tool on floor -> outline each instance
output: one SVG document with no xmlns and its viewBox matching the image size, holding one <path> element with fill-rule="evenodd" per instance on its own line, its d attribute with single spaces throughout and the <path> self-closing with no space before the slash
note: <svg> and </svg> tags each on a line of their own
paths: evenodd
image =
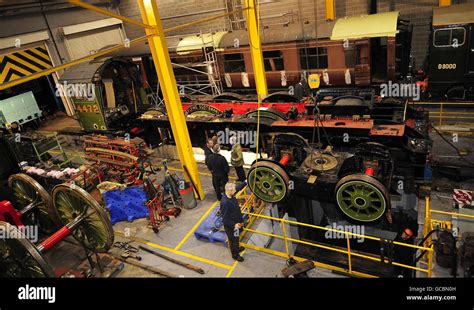
<svg viewBox="0 0 474 310">
<path fill-rule="evenodd" d="M 205 273 L 203 269 L 192 265 L 187 263 L 185 263 L 167 256 L 147 248 L 140 245 L 139 244 L 139 249 L 143 250 L 154 255 L 169 261 L 178 265 L 182 266 L 186 268 L 194 271 L 200 274 L 204 274 Z"/>
<path fill-rule="evenodd" d="M 131 241 L 126 242 L 118 241 L 114 243 L 114 247 L 116 247 L 132 253 L 138 253 L 139 251 L 139 249 L 135 247 L 130 245 Z"/>
<path fill-rule="evenodd" d="M 114 258 L 118 259 L 123 262 L 150 272 L 168 278 L 177 278 L 177 276 L 162 270 L 155 267 L 150 266 L 137 262 L 137 261 L 122 257 L 119 255 L 111 253 L 111 254 Z"/>
<path fill-rule="evenodd" d="M 132 253 L 128 250 L 124 250 L 121 255 L 122 258 L 132 258 L 137 260 L 140 261 L 142 260 L 142 257 L 133 253 Z"/>
<path fill-rule="evenodd" d="M 282 270 L 282 275 L 287 278 L 291 277 L 296 278 L 308 278 L 307 272 L 315 268 L 314 262 L 310 260 L 306 260 L 301 262 L 296 261 L 294 258 L 289 258 L 287 261 L 287 267 Z"/>
</svg>

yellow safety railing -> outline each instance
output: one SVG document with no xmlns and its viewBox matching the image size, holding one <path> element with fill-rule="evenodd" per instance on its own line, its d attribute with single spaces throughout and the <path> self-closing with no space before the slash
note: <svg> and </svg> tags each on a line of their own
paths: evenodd
<svg viewBox="0 0 474 310">
<path fill-rule="evenodd" d="M 449 121 L 458 120 L 467 120 L 464 122 L 455 122 L 458 124 L 471 124 L 472 122 L 468 120 L 474 119 L 474 112 L 464 111 L 457 112 L 455 111 L 445 111 L 445 107 L 454 106 L 460 106 L 468 108 L 470 107 L 474 107 L 474 102 L 414 102 L 413 104 L 416 106 L 428 106 L 432 108 L 438 108 L 438 111 L 432 111 L 430 108 L 429 114 L 431 119 L 437 120 L 439 129 L 440 128 L 441 130 L 444 120 L 451 120 Z"/>
<path fill-rule="evenodd" d="M 445 225 L 448 227 L 452 227 L 452 223 L 451 219 L 443 221 L 436 219 L 432 219 L 432 214 L 439 214 L 452 217 L 458 217 L 465 218 L 474 219 L 474 215 L 462 214 L 454 212 L 450 212 L 437 210 L 432 210 L 430 207 L 430 201 L 429 197 L 425 197 L 425 213 L 424 234 L 425 236 L 436 227 L 436 226 L 445 222 L 450 225 Z M 429 245 L 432 241 L 431 237 L 424 243 Z"/>
<path fill-rule="evenodd" d="M 353 257 L 358 257 L 366 260 L 387 263 L 403 268 L 414 270 L 425 274 L 430 278 L 432 274 L 432 265 L 433 247 L 420 246 L 394 241 L 393 244 L 398 246 L 410 248 L 422 251 L 426 251 L 428 259 L 428 263 L 426 268 L 422 268 L 393 261 L 389 262 L 387 258 L 382 261 L 380 257 L 374 255 L 362 254 L 351 249 L 350 239 L 355 237 L 382 242 L 381 238 L 332 228 L 319 226 L 260 214 L 264 206 L 260 206 L 257 213 L 248 212 L 250 200 L 254 202 L 255 198 L 252 194 L 247 200 L 242 207 L 242 213 L 249 215 L 249 221 L 245 226 L 241 238 L 248 232 L 283 240 L 285 248 L 285 252 L 279 251 L 241 242 L 241 245 L 247 248 L 285 258 L 291 257 L 298 261 L 303 261 L 307 259 L 290 254 L 289 243 L 302 244 L 341 253 L 347 255 L 347 268 L 340 267 L 315 261 L 313 261 L 316 266 L 343 273 L 360 277 L 376 277 L 376 276 L 354 270 L 352 260 Z M 346 239 L 346 247 L 344 248 L 303 240 L 294 239 L 289 236 L 285 225 L 301 226 L 327 232 L 328 231 L 344 235 Z M 282 231 L 282 235 L 261 231 L 251 228 L 256 219 L 269 220 L 279 223 Z"/>
</svg>

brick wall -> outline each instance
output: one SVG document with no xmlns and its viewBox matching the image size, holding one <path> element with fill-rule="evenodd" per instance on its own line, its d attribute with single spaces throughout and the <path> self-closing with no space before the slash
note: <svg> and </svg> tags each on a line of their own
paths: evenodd
<svg viewBox="0 0 474 310">
<path fill-rule="evenodd" d="M 438 5 L 438 0 L 378 0 L 378 12 L 387 12 L 393 10 L 400 10 L 402 18 L 410 20 L 413 25 L 412 53 L 416 60 L 417 65 L 421 66 L 428 52 L 428 43 L 430 32 L 430 25 L 432 18 L 432 9 Z M 261 15 L 263 19 L 263 25 L 269 25 L 286 22 L 297 22 L 309 20 L 314 20 L 316 15 L 318 20 L 325 20 L 325 0 L 275 0 L 269 3 L 262 1 L 261 8 Z M 222 11 L 170 19 L 165 18 L 178 15 L 193 13 L 222 8 L 226 7 L 226 0 L 157 0 L 165 29 L 167 28 L 225 12 Z M 336 17 L 351 16 L 367 14 L 369 0 L 336 0 Z M 211 30 L 229 29 L 229 22 L 227 18 L 213 21 L 180 30 L 168 35 L 204 32 Z M 126 16 L 140 19 L 140 13 L 135 0 L 121 0 L 119 8 L 120 12 Z M 126 26 L 127 35 L 132 39 L 145 34 L 143 30 L 133 26 Z M 457 3 L 474 3 L 474 0 L 458 0 Z"/>
</svg>

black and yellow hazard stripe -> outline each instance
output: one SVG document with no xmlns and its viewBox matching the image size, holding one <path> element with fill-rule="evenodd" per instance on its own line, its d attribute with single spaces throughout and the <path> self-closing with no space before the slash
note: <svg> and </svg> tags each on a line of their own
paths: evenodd
<svg viewBox="0 0 474 310">
<path fill-rule="evenodd" d="M 6 83 L 14 80 L 52 67 L 52 63 L 46 50 L 44 47 L 37 47 L 4 55 L 0 55 L 0 84 Z"/>
</svg>

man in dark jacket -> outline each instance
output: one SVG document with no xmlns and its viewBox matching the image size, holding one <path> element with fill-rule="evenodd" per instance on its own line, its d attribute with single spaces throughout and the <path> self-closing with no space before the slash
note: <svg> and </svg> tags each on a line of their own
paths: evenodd
<svg viewBox="0 0 474 310">
<path fill-rule="evenodd" d="M 227 183 L 225 186 L 225 194 L 222 198 L 220 202 L 220 209 L 222 216 L 224 229 L 228 238 L 229 245 L 232 256 L 232 258 L 240 262 L 244 261 L 243 257 L 240 256 L 240 254 L 244 249 L 243 247 L 239 247 L 239 240 L 240 230 L 242 229 L 244 222 L 239 204 L 235 196 L 235 193 L 238 192 L 246 186 L 246 181 L 237 186 L 233 183 Z"/>
<path fill-rule="evenodd" d="M 202 148 L 204 152 L 205 156 L 205 163 L 208 168 L 208 162 L 209 156 L 213 153 L 212 149 L 214 145 L 214 142 L 212 138 L 208 138 L 206 141 L 206 143 Z"/>
<path fill-rule="evenodd" d="M 227 161 L 225 157 L 220 154 L 220 147 L 218 143 L 213 146 L 213 154 L 208 156 L 208 167 L 211 172 L 212 176 L 212 181 L 214 189 L 216 193 L 217 199 L 220 201 L 222 197 L 222 191 L 225 185 L 228 181 L 229 166 Z"/>
</svg>

